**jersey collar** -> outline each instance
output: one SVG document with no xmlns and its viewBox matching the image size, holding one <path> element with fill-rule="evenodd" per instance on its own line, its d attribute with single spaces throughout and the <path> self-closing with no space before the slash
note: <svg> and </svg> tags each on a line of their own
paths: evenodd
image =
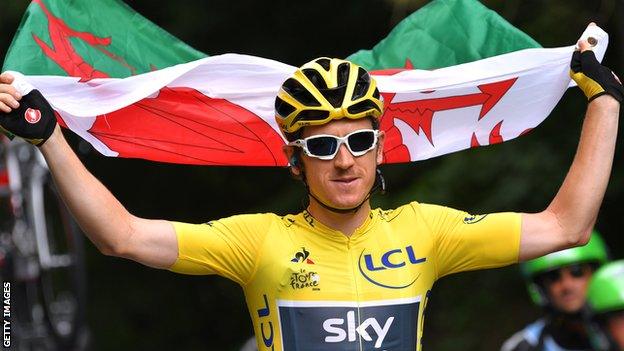
<svg viewBox="0 0 624 351">
<path fill-rule="evenodd" d="M 372 228 L 378 219 L 376 214 L 379 210 L 371 210 L 364 221 L 354 232 L 350 237 L 337 230 L 330 228 L 315 218 L 306 210 L 296 215 L 296 221 L 309 230 L 326 236 L 334 240 L 341 242 L 352 242 L 364 238 L 366 233 Z"/>
</svg>

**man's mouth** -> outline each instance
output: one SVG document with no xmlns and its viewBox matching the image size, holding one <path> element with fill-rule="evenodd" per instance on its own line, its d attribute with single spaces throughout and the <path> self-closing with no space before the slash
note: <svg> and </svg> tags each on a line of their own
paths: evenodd
<svg viewBox="0 0 624 351">
<path fill-rule="evenodd" d="M 355 177 L 344 177 L 346 178 L 341 178 L 333 179 L 333 181 L 338 183 L 347 185 L 352 183 L 356 181 L 359 178 Z"/>
<path fill-rule="evenodd" d="M 562 300 L 569 302 L 570 301 L 574 301 L 579 298 L 578 297 L 576 293 L 572 292 L 564 292 L 561 296 Z"/>
</svg>

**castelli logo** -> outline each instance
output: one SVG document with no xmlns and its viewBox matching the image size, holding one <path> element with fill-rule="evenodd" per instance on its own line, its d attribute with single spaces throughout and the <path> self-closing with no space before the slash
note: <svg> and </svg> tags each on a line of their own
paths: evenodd
<svg viewBox="0 0 624 351">
<path fill-rule="evenodd" d="M 29 123 L 34 124 L 40 121 L 41 117 L 41 113 L 40 111 L 36 109 L 28 108 L 25 112 L 24 116 L 26 121 Z"/>
</svg>

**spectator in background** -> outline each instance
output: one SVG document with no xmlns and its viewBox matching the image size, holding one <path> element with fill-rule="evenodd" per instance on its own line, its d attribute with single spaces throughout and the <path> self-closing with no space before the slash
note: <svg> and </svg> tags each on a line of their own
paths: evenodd
<svg viewBox="0 0 624 351">
<path fill-rule="evenodd" d="M 586 246 L 573 248 L 549 254 L 545 256 L 525 262 L 520 266 L 527 282 L 529 293 L 533 301 L 544 309 L 545 315 L 515 334 L 503 344 L 501 351 L 543 351 L 590 350 L 591 346 L 584 322 L 582 312 L 585 305 L 588 285 L 594 271 L 607 261 L 607 249 L 599 233 L 594 231 L 589 242 Z"/>
<path fill-rule="evenodd" d="M 587 303 L 588 329 L 593 349 L 599 351 L 624 351 L 624 260 L 618 260 L 605 265 L 595 273 L 590 283 L 588 290 Z"/>
</svg>

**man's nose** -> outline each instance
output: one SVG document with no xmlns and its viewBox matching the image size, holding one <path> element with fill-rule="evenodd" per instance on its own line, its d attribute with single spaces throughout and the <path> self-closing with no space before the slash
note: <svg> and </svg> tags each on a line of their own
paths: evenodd
<svg viewBox="0 0 624 351">
<path fill-rule="evenodd" d="M 560 274 L 561 274 L 560 280 L 560 284 L 564 286 L 568 286 L 573 283 L 574 283 L 576 279 L 567 269 L 563 269 Z"/>
<path fill-rule="evenodd" d="M 339 148 L 334 160 L 335 166 L 342 169 L 347 169 L 353 165 L 355 161 L 354 157 L 348 149 L 346 145 L 342 144 Z"/>
</svg>

